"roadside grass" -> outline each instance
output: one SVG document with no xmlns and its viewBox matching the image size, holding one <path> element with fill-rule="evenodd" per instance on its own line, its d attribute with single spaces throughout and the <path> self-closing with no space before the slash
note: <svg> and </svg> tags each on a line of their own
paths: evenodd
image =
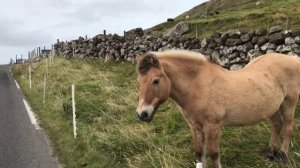
<svg viewBox="0 0 300 168">
<path fill-rule="evenodd" d="M 264 28 L 268 30 L 273 26 L 278 25 L 285 29 L 289 19 L 289 29 L 293 29 L 300 28 L 299 20 L 300 18 L 300 0 L 266 0 L 259 5 L 255 5 L 257 1 L 252 2 L 237 6 L 236 4 L 230 4 L 236 1 L 231 2 L 229 0 L 225 2 L 229 4 L 219 10 L 220 14 L 208 17 L 202 17 L 201 15 L 206 12 L 207 9 L 203 8 L 204 9 L 199 8 L 193 9 L 189 12 L 190 19 L 185 19 L 183 15 L 178 17 L 175 22 L 164 22 L 153 27 L 151 29 L 156 35 L 160 35 L 171 27 L 175 26 L 178 22 L 182 21 L 190 23 L 192 29 L 186 34 L 190 37 L 195 37 L 196 33 L 196 29 L 198 26 L 198 37 L 202 38 L 211 36 L 214 32 L 219 31 L 226 31 L 232 29 L 238 29 L 242 31 L 256 30 L 257 27 Z"/>
<path fill-rule="evenodd" d="M 103 167 L 107 168 L 112 167 L 147 168 L 164 167 L 168 168 L 183 167 L 195 167 L 195 161 L 192 147 L 190 131 L 187 125 L 173 101 L 169 101 L 159 108 L 153 122 L 149 124 L 141 122 L 137 119 L 135 109 L 136 109 L 138 89 L 134 64 L 95 61 L 86 61 L 73 59 L 67 60 L 56 57 L 54 65 L 49 66 L 49 73 L 47 79 L 47 86 L 46 103 L 43 105 L 43 81 L 46 70 L 46 60 L 32 65 L 33 90 L 29 91 L 28 78 L 28 65 L 16 65 L 13 69 L 14 76 L 20 85 L 33 110 L 38 116 L 40 125 L 48 134 L 52 143 L 54 150 L 63 166 L 67 168 L 80 167 Z M 263 150 L 267 147 L 270 135 L 270 127 L 268 121 L 255 126 L 227 128 L 222 129 L 221 153 L 223 166 L 232 168 L 257 167 L 269 167 L 273 168 L 282 167 L 300 167 L 300 104 L 296 116 L 296 124 L 290 152 L 291 162 L 286 166 L 277 163 L 265 161 L 260 157 Z M 78 135 L 76 139 L 73 138 L 71 107 L 71 84 L 76 84 L 76 102 Z"/>
</svg>

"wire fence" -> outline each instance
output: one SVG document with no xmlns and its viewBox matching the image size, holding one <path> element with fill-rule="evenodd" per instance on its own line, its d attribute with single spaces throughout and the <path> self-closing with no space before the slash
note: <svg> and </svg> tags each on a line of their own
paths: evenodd
<svg viewBox="0 0 300 168">
<path fill-rule="evenodd" d="M 54 58 L 55 54 L 55 49 L 53 44 L 51 48 L 52 49 L 48 49 L 44 46 L 43 48 L 39 47 L 36 48 L 30 51 L 28 51 L 28 55 L 26 59 L 23 55 L 17 55 L 16 54 L 15 59 L 10 58 L 10 64 L 21 64 L 28 63 L 37 62 L 43 59 L 44 58 L 50 58 L 50 64 L 53 63 Z"/>
</svg>

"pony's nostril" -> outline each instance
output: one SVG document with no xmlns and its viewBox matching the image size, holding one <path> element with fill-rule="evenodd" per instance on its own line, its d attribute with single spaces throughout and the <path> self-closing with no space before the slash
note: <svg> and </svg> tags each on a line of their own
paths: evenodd
<svg viewBox="0 0 300 168">
<path fill-rule="evenodd" d="M 150 122 L 152 120 L 152 116 L 151 112 L 150 112 L 146 110 L 139 113 L 138 111 L 137 115 L 138 117 L 141 121 Z"/>
<path fill-rule="evenodd" d="M 141 115 L 141 119 L 145 119 L 143 120 L 148 119 L 148 113 L 146 112 L 142 112 Z"/>
</svg>

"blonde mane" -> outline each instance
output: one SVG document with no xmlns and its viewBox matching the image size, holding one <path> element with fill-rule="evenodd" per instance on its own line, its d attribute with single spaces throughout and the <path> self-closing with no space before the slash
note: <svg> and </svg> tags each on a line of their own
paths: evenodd
<svg viewBox="0 0 300 168">
<path fill-rule="evenodd" d="M 207 58 L 203 55 L 200 53 L 195 52 L 191 51 L 181 50 L 165 50 L 167 51 L 159 52 L 149 52 L 155 55 L 158 59 L 163 58 L 175 58 L 192 59 L 204 61 L 207 61 Z"/>
<path fill-rule="evenodd" d="M 202 54 L 190 51 L 178 50 L 166 50 L 168 51 L 158 52 L 149 52 L 140 57 L 138 61 L 137 70 L 140 74 L 144 75 L 145 74 L 149 71 L 149 69 L 153 67 L 158 68 L 160 68 L 161 64 L 160 66 L 159 60 L 176 60 L 177 62 L 188 61 L 189 63 L 194 62 L 192 63 L 197 63 L 202 62 L 200 63 L 206 62 L 208 61 L 205 56 L 202 55 Z M 189 66 L 190 67 L 191 67 L 190 63 Z"/>
</svg>

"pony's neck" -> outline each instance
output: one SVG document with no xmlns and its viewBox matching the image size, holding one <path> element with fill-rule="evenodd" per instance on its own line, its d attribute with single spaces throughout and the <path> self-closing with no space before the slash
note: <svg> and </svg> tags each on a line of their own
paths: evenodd
<svg viewBox="0 0 300 168">
<path fill-rule="evenodd" d="M 201 82 L 203 82 L 201 78 L 205 79 L 209 72 L 208 68 L 210 63 L 208 61 L 202 60 L 171 60 L 171 59 L 167 61 L 161 60 L 162 65 L 166 74 L 170 80 L 171 82 L 171 90 L 170 97 L 183 109 L 187 106 L 189 106 L 191 101 L 193 98 L 195 94 L 193 93 L 197 92 L 201 92 L 205 91 L 205 88 L 201 87 Z"/>
</svg>

